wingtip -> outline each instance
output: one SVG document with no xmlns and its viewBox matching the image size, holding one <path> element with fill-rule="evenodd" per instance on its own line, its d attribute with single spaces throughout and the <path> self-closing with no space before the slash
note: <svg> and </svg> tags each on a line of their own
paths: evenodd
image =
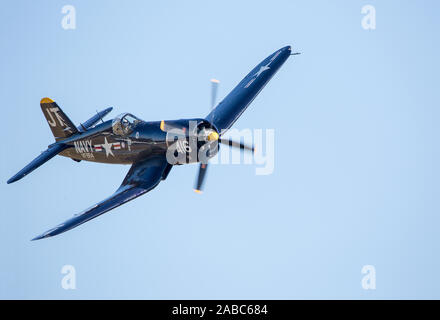
<svg viewBox="0 0 440 320">
<path fill-rule="evenodd" d="M 11 184 L 11 183 L 15 182 L 20 179 L 20 177 L 14 176 L 12 177 L 8 180 L 7 179 L 7 184 Z"/>
<path fill-rule="evenodd" d="M 47 238 L 54 236 L 52 235 L 48 232 L 41 234 L 37 236 L 30 240 L 33 241 L 39 240 Z"/>
</svg>

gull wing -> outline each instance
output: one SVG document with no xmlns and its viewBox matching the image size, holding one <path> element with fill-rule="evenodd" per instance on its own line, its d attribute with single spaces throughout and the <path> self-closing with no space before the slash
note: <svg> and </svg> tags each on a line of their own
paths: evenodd
<svg viewBox="0 0 440 320">
<path fill-rule="evenodd" d="M 170 170 L 171 166 L 167 161 L 165 157 L 155 157 L 149 159 L 137 162 L 133 164 L 120 187 L 116 191 L 113 195 L 87 209 L 68 220 L 40 235 L 31 240 L 37 240 L 54 236 L 74 228 L 94 218 L 148 192 L 157 186 Z"/>
<path fill-rule="evenodd" d="M 226 132 L 234 123 L 246 109 L 259 93 L 288 58 L 291 53 L 291 46 L 287 46 L 278 50 L 269 56 L 254 68 L 211 112 L 207 115 L 206 120 L 215 125 L 220 133 Z"/>
</svg>

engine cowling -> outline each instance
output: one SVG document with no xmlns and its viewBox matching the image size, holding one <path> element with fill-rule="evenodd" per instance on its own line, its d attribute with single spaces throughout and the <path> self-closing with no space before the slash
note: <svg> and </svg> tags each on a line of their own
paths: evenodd
<svg viewBox="0 0 440 320">
<path fill-rule="evenodd" d="M 183 164 L 200 162 L 203 163 L 207 163 L 209 159 L 216 155 L 219 149 L 219 134 L 216 128 L 210 123 L 203 119 L 193 119 L 184 121 L 164 122 L 161 126 L 167 133 L 166 142 L 167 140 L 167 159 L 170 164 Z"/>
</svg>

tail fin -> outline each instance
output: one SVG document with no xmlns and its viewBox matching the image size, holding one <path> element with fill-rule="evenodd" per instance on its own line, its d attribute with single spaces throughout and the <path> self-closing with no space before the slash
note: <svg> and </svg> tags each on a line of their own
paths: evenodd
<svg viewBox="0 0 440 320">
<path fill-rule="evenodd" d="M 77 128 L 75 126 L 69 118 L 65 114 L 57 104 L 51 99 L 46 97 L 41 100 L 40 103 L 42 110 L 51 129 L 56 141 L 64 139 L 78 132 Z"/>
</svg>

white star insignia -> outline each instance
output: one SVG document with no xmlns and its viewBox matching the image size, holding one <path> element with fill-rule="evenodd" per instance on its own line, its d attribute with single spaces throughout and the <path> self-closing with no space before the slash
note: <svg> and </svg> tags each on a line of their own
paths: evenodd
<svg viewBox="0 0 440 320">
<path fill-rule="evenodd" d="M 101 145 L 105 149 L 106 153 L 106 156 L 107 158 L 110 153 L 113 157 L 114 155 L 111 150 L 112 145 L 113 145 L 112 143 L 108 143 L 107 139 L 106 138 L 105 136 L 105 143 Z"/>
<path fill-rule="evenodd" d="M 260 69 L 255 75 L 257 77 L 263 72 L 270 69 L 270 66 L 269 68 L 266 64 L 266 66 L 261 66 Z"/>
</svg>

